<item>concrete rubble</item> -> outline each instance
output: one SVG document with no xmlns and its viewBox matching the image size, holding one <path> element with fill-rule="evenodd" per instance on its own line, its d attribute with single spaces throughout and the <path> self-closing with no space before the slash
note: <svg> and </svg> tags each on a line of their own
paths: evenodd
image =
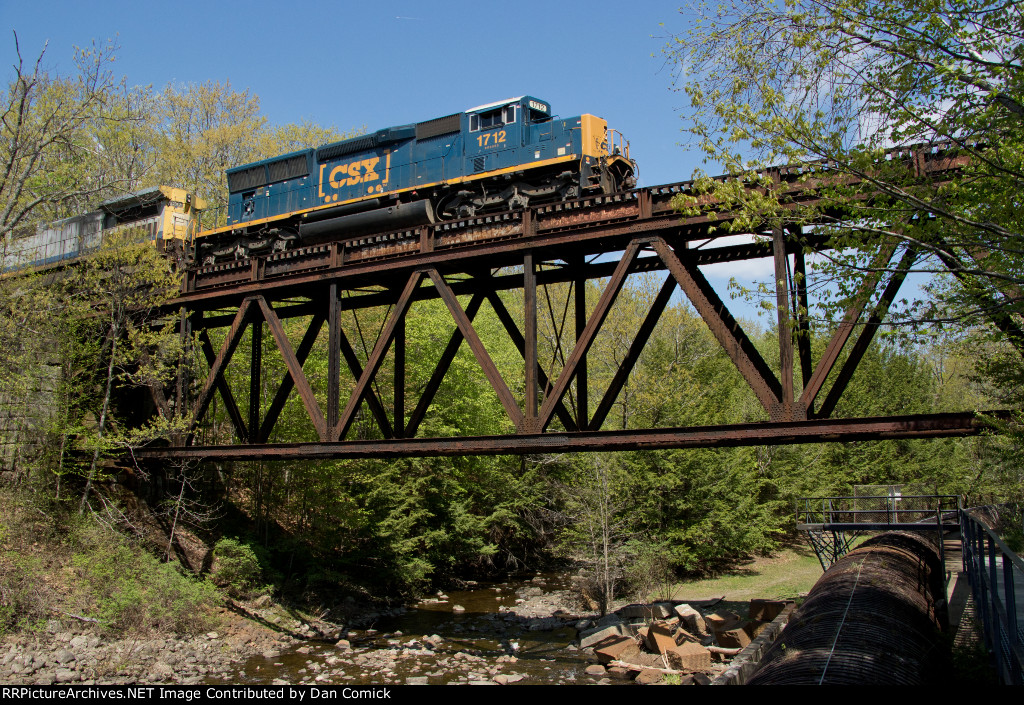
<svg viewBox="0 0 1024 705">
<path fill-rule="evenodd" d="M 579 623 L 579 645 L 597 663 L 586 670 L 594 676 L 602 667 L 609 679 L 630 679 L 639 684 L 673 683 L 690 684 L 708 684 L 728 668 L 729 661 L 746 647 L 788 606 L 794 605 L 791 601 L 755 599 L 750 601 L 746 617 L 729 610 L 712 610 L 713 603 L 703 607 L 681 602 L 663 602 L 627 605 L 596 621 Z"/>
</svg>

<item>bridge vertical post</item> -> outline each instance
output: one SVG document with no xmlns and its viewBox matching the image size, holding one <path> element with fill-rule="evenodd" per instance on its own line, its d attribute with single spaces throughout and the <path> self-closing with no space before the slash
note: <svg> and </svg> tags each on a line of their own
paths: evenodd
<svg viewBox="0 0 1024 705">
<path fill-rule="evenodd" d="M 776 296 L 780 358 L 780 381 L 782 390 L 780 415 L 773 412 L 772 417 L 782 416 L 777 420 L 790 420 L 794 414 L 793 347 L 793 332 L 790 326 L 789 295 L 788 288 L 788 258 L 786 253 L 785 234 L 781 226 L 773 226 L 773 248 L 775 271 Z"/>
<path fill-rule="evenodd" d="M 585 355 L 580 361 L 577 367 L 576 380 L 577 410 L 577 427 L 581 430 L 587 430 L 589 426 L 588 391 L 588 383 L 587 360 Z M 573 281 L 574 299 L 574 313 L 576 341 L 580 340 L 586 324 L 587 316 L 586 297 L 587 279 L 585 275 L 581 275 Z M 572 266 L 579 272 L 585 272 L 585 258 L 581 256 L 572 260 Z"/>
<path fill-rule="evenodd" d="M 340 409 L 340 384 L 341 330 L 340 323 L 341 309 L 340 292 L 337 282 L 332 282 L 329 291 L 328 332 L 328 374 L 327 407 L 326 417 L 328 428 L 334 428 L 338 421 Z"/>
<path fill-rule="evenodd" d="M 534 432 L 540 431 L 536 427 L 538 407 L 537 356 L 537 284 L 535 263 L 533 253 L 529 251 L 524 256 L 524 328 L 525 394 L 525 406 L 526 426 L 529 431 Z"/>
<path fill-rule="evenodd" d="M 251 338 L 250 373 L 249 418 L 248 426 L 250 443 L 258 443 L 262 441 L 259 437 L 260 421 L 260 401 L 262 369 L 262 346 L 263 320 L 253 317 L 251 324 L 252 334 Z"/>
</svg>

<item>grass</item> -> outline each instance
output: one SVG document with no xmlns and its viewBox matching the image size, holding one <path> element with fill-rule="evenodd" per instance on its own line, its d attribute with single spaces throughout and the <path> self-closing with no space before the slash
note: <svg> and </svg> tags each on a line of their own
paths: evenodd
<svg viewBox="0 0 1024 705">
<path fill-rule="evenodd" d="M 786 548 L 769 557 L 757 557 L 738 565 L 717 578 L 701 580 L 685 581 L 677 585 L 673 592 L 673 599 L 695 601 L 725 597 L 726 602 L 743 602 L 754 598 L 777 599 L 795 599 L 807 593 L 822 574 L 822 569 L 813 551 L 802 545 L 797 544 Z"/>
</svg>

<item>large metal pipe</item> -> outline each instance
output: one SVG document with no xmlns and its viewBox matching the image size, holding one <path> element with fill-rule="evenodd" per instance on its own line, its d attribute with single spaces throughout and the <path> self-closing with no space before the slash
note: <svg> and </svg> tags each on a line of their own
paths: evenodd
<svg viewBox="0 0 1024 705">
<path fill-rule="evenodd" d="M 835 563 L 817 582 L 800 608 L 794 612 L 780 639 L 768 650 L 748 684 L 919 685 L 938 683 L 949 673 L 950 653 L 942 634 L 947 625 L 944 571 L 931 538 L 909 533 L 889 533 L 870 539 Z"/>
<path fill-rule="evenodd" d="M 305 242 L 314 242 L 330 238 L 356 236 L 376 232 L 383 232 L 434 223 L 436 219 L 429 200 L 422 200 L 409 203 L 401 203 L 383 208 L 300 224 L 299 230 L 300 238 Z"/>
</svg>

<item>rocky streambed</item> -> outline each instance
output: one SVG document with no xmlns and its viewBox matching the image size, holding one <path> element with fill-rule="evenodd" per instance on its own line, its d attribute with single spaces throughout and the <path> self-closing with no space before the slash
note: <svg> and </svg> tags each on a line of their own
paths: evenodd
<svg viewBox="0 0 1024 705">
<path fill-rule="evenodd" d="M 187 639 L 107 640 L 88 631 L 88 626 L 69 620 L 52 620 L 43 634 L 9 637 L 0 649 L 0 684 L 79 684 L 449 684 L 568 684 L 629 682 L 637 673 L 600 664 L 593 649 L 580 649 L 579 635 L 595 628 L 596 614 L 579 613 L 563 579 L 539 576 L 525 582 L 489 585 L 433 596 L 414 605 L 382 610 L 359 610 L 349 617 L 326 615 L 317 620 L 305 620 L 268 600 L 236 607 L 218 630 Z M 716 662 L 709 671 L 712 676 L 726 667 Z"/>
</svg>

